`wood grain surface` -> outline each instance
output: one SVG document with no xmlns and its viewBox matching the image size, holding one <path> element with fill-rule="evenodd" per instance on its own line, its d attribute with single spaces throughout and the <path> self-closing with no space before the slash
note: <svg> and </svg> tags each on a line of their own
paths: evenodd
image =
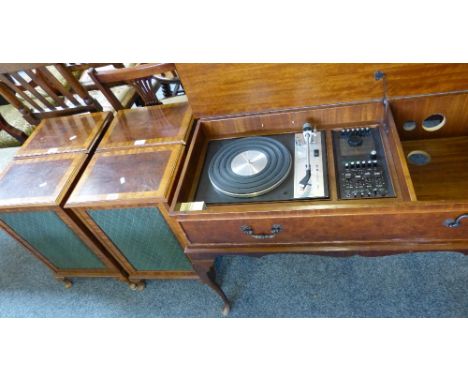
<svg viewBox="0 0 468 382">
<path fill-rule="evenodd" d="M 150 147 L 108 151 L 95 153 L 78 183 L 65 205 L 67 208 L 80 206 L 84 207 L 114 205 L 127 202 L 131 204 L 138 202 L 154 203 L 166 201 L 167 196 L 174 181 L 175 175 L 185 146 L 180 145 L 163 145 Z"/>
<path fill-rule="evenodd" d="M 296 107 L 374 100 L 381 99 L 383 95 L 382 81 L 375 81 L 374 72 L 380 70 L 386 73 L 388 84 L 388 94 L 389 98 L 453 91 L 468 90 L 468 64 L 191 64 L 176 64 L 176 66 L 194 113 L 195 117 L 235 114 Z"/>
<path fill-rule="evenodd" d="M 417 196 L 418 200 L 444 200 L 448 201 L 459 200 L 463 200 L 468 201 L 468 136 L 459 137 L 403 141 L 402 143 L 406 155 L 415 150 L 421 150 L 426 152 L 431 156 L 431 161 L 425 165 L 417 165 L 409 163 L 408 165 Z"/>
<path fill-rule="evenodd" d="M 67 153 L 15 160 L 10 163 L 0 176 L 0 209 L 25 208 L 47 206 L 59 206 L 67 193 L 86 159 L 86 154 L 72 153 Z"/>
<path fill-rule="evenodd" d="M 112 114 L 107 112 L 94 113 L 44 119 L 34 131 L 28 139 L 18 151 L 15 157 L 22 157 L 71 152 L 89 152 L 100 137 L 104 130 L 107 124 L 112 118 Z"/>
<path fill-rule="evenodd" d="M 98 152 L 117 148 L 122 148 L 145 147 L 159 144 L 180 143 L 186 143 L 192 120 L 192 114 L 191 109 L 188 103 L 176 103 L 172 104 L 152 106 L 121 110 L 117 112 L 115 118 L 112 122 L 97 149 Z"/>
</svg>

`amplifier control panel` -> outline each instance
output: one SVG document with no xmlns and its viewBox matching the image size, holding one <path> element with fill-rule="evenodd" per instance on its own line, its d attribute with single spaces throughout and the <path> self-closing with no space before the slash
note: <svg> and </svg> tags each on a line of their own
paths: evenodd
<svg viewBox="0 0 468 382">
<path fill-rule="evenodd" d="M 379 128 L 375 127 L 364 127 L 340 129 L 333 131 L 333 143 L 335 158 L 337 185 L 340 199 L 354 199 L 396 197 L 392 184 L 385 155 Z"/>
</svg>

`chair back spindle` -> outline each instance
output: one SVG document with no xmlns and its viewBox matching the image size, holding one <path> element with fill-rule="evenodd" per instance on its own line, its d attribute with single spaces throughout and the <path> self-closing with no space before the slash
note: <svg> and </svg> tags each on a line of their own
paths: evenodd
<svg viewBox="0 0 468 382">
<path fill-rule="evenodd" d="M 89 93 L 74 76 L 70 67 L 60 63 L 52 65 L 40 65 L 36 67 L 7 73 L 0 74 L 0 94 L 13 106 L 18 109 L 26 120 L 31 124 L 36 125 L 44 118 L 76 114 L 89 111 L 90 112 L 102 111 L 102 107 Z"/>
</svg>

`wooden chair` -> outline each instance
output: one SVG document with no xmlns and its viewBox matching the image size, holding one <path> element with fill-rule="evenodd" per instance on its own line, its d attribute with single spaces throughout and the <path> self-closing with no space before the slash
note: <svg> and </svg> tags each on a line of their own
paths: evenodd
<svg viewBox="0 0 468 382">
<path fill-rule="evenodd" d="M 0 131 L 4 131 L 13 137 L 18 141 L 21 143 L 24 143 L 28 137 L 26 133 L 21 130 L 16 128 L 10 124 L 5 120 L 1 114 L 0 115 Z"/>
<path fill-rule="evenodd" d="M 89 111 L 90 112 L 101 111 L 102 107 L 79 82 L 72 73 L 72 69 L 65 64 L 41 65 L 37 64 L 37 66 L 21 68 L 21 64 L 13 71 L 0 73 L 0 93 L 11 105 L 19 110 L 26 121 L 36 126 L 43 118 L 75 114 Z"/>
<path fill-rule="evenodd" d="M 132 67 L 111 70 L 98 72 L 95 68 L 91 68 L 88 72 L 89 76 L 94 82 L 97 89 L 101 91 L 115 110 L 121 110 L 131 107 L 135 101 L 135 99 L 130 100 L 126 103 L 122 103 L 111 90 L 113 87 L 125 84 L 131 85 L 136 91 L 145 106 L 157 105 L 162 103 L 157 94 L 158 90 L 161 88 L 164 98 L 172 97 L 177 95 L 184 94 L 184 92 L 174 64 L 162 63 L 164 64 L 142 64 Z"/>
</svg>

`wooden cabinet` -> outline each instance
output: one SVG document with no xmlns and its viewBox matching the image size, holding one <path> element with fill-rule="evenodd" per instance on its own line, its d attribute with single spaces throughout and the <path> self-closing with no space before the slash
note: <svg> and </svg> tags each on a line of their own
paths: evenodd
<svg viewBox="0 0 468 382">
<path fill-rule="evenodd" d="M 215 281 L 212 262 L 219 255 L 236 255 L 259 256 L 275 253 L 318 253 L 324 255 L 359 255 L 374 256 L 419 251 L 441 250 L 468 253 L 468 185 L 466 112 L 467 92 L 460 88 L 460 92 L 424 96 L 424 91 L 433 92 L 435 85 L 428 81 L 427 74 L 439 68 L 441 77 L 450 79 L 442 86 L 449 86 L 451 91 L 457 90 L 453 75 L 460 74 L 462 83 L 466 82 L 467 65 L 427 65 L 425 74 L 410 65 L 270 65 L 215 65 L 204 68 L 219 77 L 212 79 L 221 87 L 217 98 L 207 95 L 196 75 L 202 69 L 188 63 L 178 68 L 194 112 L 198 119 L 172 205 L 172 214 L 179 222 L 187 237 L 186 252 L 200 277 L 222 297 L 228 310 L 227 298 Z M 326 134 L 330 198 L 320 200 L 293 200 L 287 201 L 220 204 L 210 204 L 198 209 L 187 208 L 187 203 L 200 202 L 196 197 L 209 141 L 252 136 L 299 132 L 304 122 L 311 122 Z M 343 200 L 338 195 L 332 133 L 335 129 L 359 127 L 375 123 L 379 127 L 396 198 Z M 386 72 L 387 87 L 375 80 L 374 71 L 380 69 Z M 306 75 L 303 82 L 293 84 L 288 80 L 301 79 L 301 73 Z M 253 96 L 245 89 L 251 89 L 258 96 L 249 103 Z M 411 86 L 402 79 L 414 76 Z M 238 114 L 242 109 L 251 113 Z M 382 99 L 391 107 L 385 108 Z M 301 107 L 281 110 L 296 105 Z M 221 78 L 224 69 L 227 73 Z"/>
<path fill-rule="evenodd" d="M 127 280 L 126 275 L 112 258 L 108 256 L 104 249 L 90 234 L 88 230 L 81 226 L 74 216 L 62 208 L 62 204 L 73 184 L 86 159 L 86 154 L 67 153 L 15 160 L 5 169 L 0 178 L 0 226 L 15 238 L 51 269 L 54 273 L 56 278 L 64 281 L 67 287 L 71 286 L 70 277 L 115 277 L 123 281 Z"/>
<path fill-rule="evenodd" d="M 65 207 L 74 213 L 127 272 L 133 288 L 140 289 L 144 288 L 144 279 L 155 278 L 196 278 L 190 262 L 184 254 L 183 249 L 186 243 L 185 236 L 178 225 L 167 213 L 167 203 L 184 151 L 183 144 L 175 144 L 120 150 L 104 151 L 95 154 L 83 175 L 66 203 Z"/>
<path fill-rule="evenodd" d="M 185 235 L 175 220 L 168 215 L 167 203 L 172 196 L 175 180 L 185 153 L 185 146 L 192 120 L 191 108 L 186 102 L 119 111 L 113 121 L 111 113 L 96 113 L 49 119 L 43 121 L 21 149 L 12 165 L 4 172 L 0 182 L 0 217 L 2 226 L 52 269 L 58 278 L 77 276 L 108 276 L 130 281 L 130 288 L 142 289 L 146 278 L 196 278 L 190 262 L 183 252 L 186 242 Z"/>
<path fill-rule="evenodd" d="M 62 207 L 89 159 L 89 155 L 101 137 L 112 117 L 110 113 L 90 113 L 63 117 L 44 119 L 20 149 L 14 159 L 0 176 L 0 225 L 53 271 L 56 278 L 64 281 L 67 287 L 71 286 L 71 277 L 114 277 L 126 282 L 127 275 L 114 259 L 107 253 L 105 249 L 77 219 L 74 215 Z"/>
</svg>

